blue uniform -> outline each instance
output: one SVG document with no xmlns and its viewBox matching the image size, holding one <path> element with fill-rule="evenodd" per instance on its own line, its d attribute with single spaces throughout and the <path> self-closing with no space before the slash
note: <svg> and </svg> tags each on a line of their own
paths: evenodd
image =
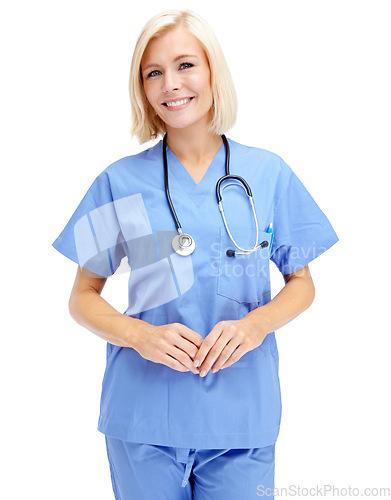
<svg viewBox="0 0 391 500">
<path fill-rule="evenodd" d="M 168 174 L 171 198 L 184 232 L 192 235 L 197 245 L 194 253 L 186 257 L 175 254 L 171 246 L 176 227 L 165 196 L 162 148 L 162 141 L 139 154 L 123 158 L 113 163 L 97 176 L 66 226 L 53 244 L 56 249 L 86 269 L 102 276 L 110 276 L 130 268 L 128 293 L 129 301 L 125 314 L 155 325 L 182 323 L 205 338 L 218 321 L 240 319 L 250 311 L 269 302 L 271 298 L 269 270 L 270 259 L 284 275 L 299 270 L 338 241 L 331 224 L 293 171 L 279 156 L 263 149 L 245 146 L 228 138 L 231 152 L 230 172 L 244 177 L 251 187 L 260 230 L 258 242 L 267 241 L 270 245 L 249 255 L 228 257 L 225 250 L 234 248 L 224 226 L 215 195 L 216 181 L 224 174 L 225 150 L 223 144 L 198 185 L 167 146 Z M 133 349 L 107 344 L 107 364 L 103 380 L 98 429 L 107 436 L 124 441 L 190 449 L 262 448 L 274 444 L 279 433 L 281 410 L 277 347 L 274 333 L 269 333 L 261 345 L 248 353 L 231 366 L 203 378 L 190 372 L 180 372 L 163 365 L 146 360 Z M 226 218 L 232 235 L 242 248 L 251 248 L 255 245 L 256 231 L 252 210 L 245 191 L 238 185 L 229 181 L 222 192 Z M 271 234 L 266 232 L 271 222 L 274 230 L 274 240 L 270 249 Z"/>
<path fill-rule="evenodd" d="M 155 498 L 162 500 L 253 500 L 261 496 L 269 500 L 273 498 L 275 461 L 275 444 L 263 448 L 245 449 L 206 449 L 200 450 L 185 448 L 178 448 L 128 442 L 106 436 L 106 444 L 113 488 L 116 500 L 150 500 Z"/>
</svg>

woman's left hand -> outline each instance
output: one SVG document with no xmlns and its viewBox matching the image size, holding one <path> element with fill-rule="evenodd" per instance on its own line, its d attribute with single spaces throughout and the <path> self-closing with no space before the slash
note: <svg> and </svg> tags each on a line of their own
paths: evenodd
<svg viewBox="0 0 391 500">
<path fill-rule="evenodd" d="M 219 369 L 229 367 L 237 361 L 246 353 L 261 345 L 268 332 L 267 329 L 260 324 L 254 325 L 254 323 L 243 318 L 239 320 L 222 321 L 216 324 L 209 334 L 205 337 L 194 359 L 194 366 L 198 366 L 200 375 L 205 376 L 213 365 L 212 373 L 216 373 Z M 199 360 L 199 364 L 197 365 L 197 360 Z"/>
</svg>

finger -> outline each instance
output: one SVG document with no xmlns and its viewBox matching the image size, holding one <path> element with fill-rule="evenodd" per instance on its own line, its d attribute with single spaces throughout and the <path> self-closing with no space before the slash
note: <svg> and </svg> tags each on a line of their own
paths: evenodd
<svg viewBox="0 0 391 500">
<path fill-rule="evenodd" d="M 184 338 L 179 335 L 178 335 L 177 339 L 173 342 L 173 345 L 178 348 L 185 352 L 189 357 L 191 361 L 192 366 L 194 366 L 193 363 L 194 358 L 198 352 L 198 348 L 191 342 Z"/>
<path fill-rule="evenodd" d="M 201 365 L 204 361 L 208 353 L 215 343 L 220 336 L 223 330 L 222 322 L 218 322 L 211 331 L 205 338 L 202 343 L 198 351 L 194 360 L 194 366 L 196 367 Z"/>
<path fill-rule="evenodd" d="M 200 337 L 203 341 L 203 339 L 200 335 L 183 325 L 175 325 L 172 329 L 174 334 L 173 339 L 169 343 L 177 347 L 183 351 L 189 356 L 190 360 L 190 369 L 195 368 L 193 365 L 193 360 L 195 356 L 198 351 L 198 346 L 194 344 L 191 340 L 188 340 L 188 335 L 194 334 Z M 198 374 L 198 368 L 196 372 Z"/>
<path fill-rule="evenodd" d="M 212 372 L 215 373 L 221 369 L 230 358 L 237 349 L 240 345 L 237 341 L 235 342 L 232 338 L 221 352 L 220 355 L 213 365 L 212 368 Z"/>
<path fill-rule="evenodd" d="M 201 377 L 205 376 L 209 371 L 215 362 L 219 357 L 221 353 L 225 348 L 230 339 L 231 338 L 224 332 L 215 343 L 207 355 L 205 359 L 199 368 Z"/>
<path fill-rule="evenodd" d="M 177 332 L 181 334 L 181 336 L 182 336 L 195 345 L 198 349 L 201 345 L 203 341 L 204 340 L 202 336 L 193 330 L 189 328 L 185 325 L 178 323 L 174 323 L 173 325 Z"/>
<path fill-rule="evenodd" d="M 220 368 L 221 369 L 227 368 L 237 362 L 242 356 L 248 352 L 249 352 L 248 348 L 242 345 L 240 345 L 232 354 L 222 365 Z"/>
<path fill-rule="evenodd" d="M 199 374 L 199 369 L 193 366 L 193 361 L 188 354 L 174 345 L 170 346 L 167 350 L 167 354 L 171 356 L 177 361 L 195 374 Z"/>
<path fill-rule="evenodd" d="M 185 366 L 173 357 L 167 353 L 161 362 L 161 364 L 163 364 L 167 366 L 172 369 L 182 372 L 187 372 L 191 371 L 190 369 Z"/>
</svg>

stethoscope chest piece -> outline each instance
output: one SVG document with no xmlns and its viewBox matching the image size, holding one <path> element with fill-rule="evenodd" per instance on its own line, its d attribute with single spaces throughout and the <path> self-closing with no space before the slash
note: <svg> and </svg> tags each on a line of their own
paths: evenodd
<svg viewBox="0 0 391 500">
<path fill-rule="evenodd" d="M 173 238 L 172 243 L 173 248 L 176 253 L 183 256 L 187 256 L 193 253 L 195 249 L 195 242 L 193 238 L 189 234 L 185 233 L 179 233 Z"/>
</svg>

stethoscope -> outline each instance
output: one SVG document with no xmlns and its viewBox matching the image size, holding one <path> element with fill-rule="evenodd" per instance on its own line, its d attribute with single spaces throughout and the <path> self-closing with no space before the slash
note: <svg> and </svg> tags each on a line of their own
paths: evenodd
<svg viewBox="0 0 391 500">
<path fill-rule="evenodd" d="M 218 204 L 226 230 L 232 242 L 240 252 L 230 249 L 226 251 L 227 257 L 233 257 L 236 255 L 247 255 L 261 248 L 265 248 L 269 246 L 269 241 L 263 241 L 257 245 L 259 234 L 258 222 L 255 210 L 251 189 L 247 182 L 240 176 L 230 174 L 229 169 L 230 151 L 228 142 L 224 134 L 222 137 L 226 151 L 225 162 L 225 171 L 226 175 L 222 176 L 216 183 L 216 195 Z M 253 213 L 256 229 L 256 236 L 254 248 L 249 249 L 245 249 L 239 246 L 233 237 L 228 227 L 223 208 L 221 190 L 221 183 L 229 179 L 238 181 L 242 184 L 233 183 L 229 183 L 240 186 L 246 191 L 249 198 Z M 167 201 L 176 225 L 178 233 L 172 240 L 172 247 L 176 253 L 183 256 L 187 256 L 193 253 L 195 249 L 195 243 L 194 239 L 190 234 L 184 233 L 172 203 L 169 190 L 168 179 L 168 170 L 166 146 L 167 144 L 167 132 L 163 139 L 163 153 L 165 189 Z M 272 231 L 270 226 L 268 232 Z"/>
</svg>

